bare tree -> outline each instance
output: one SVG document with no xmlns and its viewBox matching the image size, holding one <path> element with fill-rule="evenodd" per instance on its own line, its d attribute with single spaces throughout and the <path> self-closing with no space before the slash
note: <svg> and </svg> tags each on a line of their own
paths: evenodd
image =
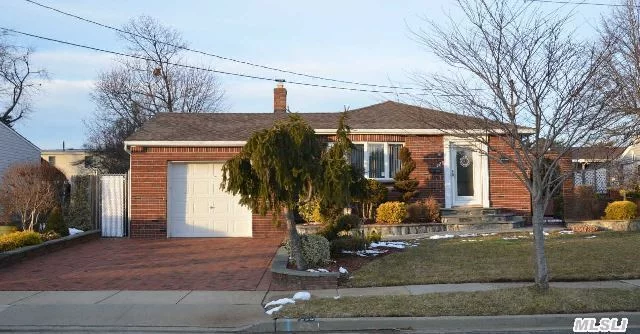
<svg viewBox="0 0 640 334">
<path fill-rule="evenodd" d="M 638 112 L 640 109 L 640 2 L 633 0 L 625 0 L 620 3 L 624 6 L 616 6 L 610 16 L 603 18 L 600 31 L 601 35 L 601 43 L 607 47 L 611 47 L 612 55 L 605 67 L 605 72 L 608 79 L 616 83 L 620 86 L 620 92 L 616 101 L 617 107 Z"/>
<path fill-rule="evenodd" d="M 123 150 L 123 140 L 139 128 L 147 119 L 160 112 L 183 112 L 192 113 L 221 111 L 224 107 L 224 93 L 212 72 L 176 66 L 185 62 L 184 49 L 187 45 L 177 30 L 162 25 L 150 17 L 143 16 L 132 20 L 122 28 L 120 36 L 128 45 L 129 53 L 142 59 L 122 57 L 117 59 L 118 63 L 114 68 L 101 74 L 92 95 L 97 107 L 92 119 L 87 122 L 89 129 L 88 147 L 96 152 L 99 158 L 94 161 L 104 170 L 111 172 L 122 172 L 128 170 L 128 157 Z"/>
<path fill-rule="evenodd" d="M 12 127 L 14 123 L 26 116 L 31 111 L 30 97 L 37 92 L 39 85 L 34 80 L 46 78 L 46 72 L 43 70 L 36 70 L 32 68 L 30 57 L 32 53 L 32 49 L 11 45 L 5 40 L 1 31 L 0 34 L 0 122 Z"/>
<path fill-rule="evenodd" d="M 602 78 L 602 70 L 610 57 L 609 46 L 600 47 L 586 41 L 581 41 L 564 28 L 568 18 L 554 14 L 541 14 L 541 9 L 530 3 L 518 3 L 506 0 L 487 1 L 483 0 L 466 1 L 458 0 L 464 19 L 450 17 L 446 25 L 428 21 L 429 28 L 412 31 L 417 40 L 451 68 L 449 72 L 430 75 L 426 74 L 418 75 L 420 82 L 434 94 L 423 102 L 441 109 L 453 111 L 460 114 L 439 123 L 429 119 L 422 119 L 423 124 L 441 129 L 446 134 L 466 138 L 476 143 L 475 148 L 493 160 L 504 165 L 530 191 L 532 207 L 531 217 L 534 229 L 535 281 L 537 287 L 543 290 L 548 288 L 549 273 L 545 255 L 543 225 L 544 212 L 555 194 L 561 190 L 566 180 L 572 176 L 571 170 L 559 168 L 570 159 L 572 147 L 591 145 L 597 143 L 629 140 L 624 131 L 632 127 L 630 116 L 611 108 L 611 103 L 616 97 L 620 88 Z"/>
<path fill-rule="evenodd" d="M 23 230 L 27 230 L 32 231 L 39 220 L 41 215 L 46 213 L 59 203 L 60 179 L 57 175 L 62 174 L 54 168 L 40 163 L 30 163 L 13 165 L 7 169 L 2 177 L 0 197 L 0 206 L 2 206 L 4 213 L 8 215 L 16 214 L 20 218 Z"/>
</svg>

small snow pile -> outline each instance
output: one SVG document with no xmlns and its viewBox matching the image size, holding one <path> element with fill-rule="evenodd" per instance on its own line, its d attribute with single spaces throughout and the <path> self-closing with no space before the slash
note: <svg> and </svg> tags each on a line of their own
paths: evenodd
<svg viewBox="0 0 640 334">
<path fill-rule="evenodd" d="M 70 228 L 68 229 L 69 231 L 69 235 L 73 235 L 84 232 L 85 231 L 78 229 L 74 228 Z"/>
<path fill-rule="evenodd" d="M 504 237 L 501 239 L 506 240 L 518 240 L 518 237 Z"/>
<path fill-rule="evenodd" d="M 268 315 L 271 315 L 276 312 L 280 311 L 284 305 L 289 304 L 295 304 L 296 300 L 310 300 L 311 296 L 310 292 L 305 291 L 301 291 L 295 293 L 292 298 L 283 298 L 276 300 L 270 302 L 264 305 L 264 309 L 268 309 L 264 312 Z"/>
<path fill-rule="evenodd" d="M 348 274 L 348 270 L 341 266 L 340 268 L 339 266 L 339 272 L 342 274 Z"/>
<path fill-rule="evenodd" d="M 342 297 L 339 295 L 335 296 L 334 295 L 333 299 L 336 300 L 340 299 Z"/>
<path fill-rule="evenodd" d="M 473 242 L 482 241 L 484 240 L 478 239 L 462 239 L 461 242 Z"/>
<path fill-rule="evenodd" d="M 310 300 L 311 296 L 311 295 L 309 292 L 305 291 L 301 291 L 295 293 L 292 298 L 294 300 L 301 300 L 306 301 Z"/>
<path fill-rule="evenodd" d="M 329 270 L 322 268 L 317 269 L 318 272 L 322 272 L 326 273 L 330 271 Z"/>
<path fill-rule="evenodd" d="M 574 234 L 574 231 L 570 230 L 563 230 L 558 233 L 560 234 Z"/>
<path fill-rule="evenodd" d="M 277 312 L 281 310 L 283 306 L 281 305 L 276 307 L 275 307 L 266 311 L 265 313 L 268 315 L 272 315 L 275 312 Z"/>
<path fill-rule="evenodd" d="M 320 272 L 318 270 L 312 269 L 308 269 L 305 271 L 315 273 Z"/>
<path fill-rule="evenodd" d="M 479 235 L 475 233 L 467 233 L 465 234 L 459 234 L 458 237 L 463 238 L 476 237 Z"/>
<path fill-rule="evenodd" d="M 594 235 L 589 236 L 585 237 L 585 239 L 592 239 L 597 237 Z"/>
<path fill-rule="evenodd" d="M 372 256 L 376 256 L 380 254 L 383 254 L 389 252 L 386 250 L 380 250 L 366 249 L 368 250 L 351 251 L 343 250 L 342 253 L 345 254 L 354 254 L 363 257 Z"/>
<path fill-rule="evenodd" d="M 443 235 L 434 235 L 429 237 L 429 239 L 435 240 L 440 239 L 447 239 L 452 238 L 455 236 L 451 234 L 445 234 Z"/>
<path fill-rule="evenodd" d="M 275 300 L 265 304 L 264 308 L 268 308 L 272 306 L 282 305 L 291 304 L 295 304 L 295 300 L 290 298 L 280 298 L 282 299 Z"/>
<path fill-rule="evenodd" d="M 370 244 L 370 248 L 376 248 L 381 247 L 392 248 L 403 249 L 407 247 L 415 247 L 418 245 L 415 243 L 411 243 L 400 241 L 382 241 L 378 242 L 373 242 Z"/>
<path fill-rule="evenodd" d="M 495 233 L 482 233 L 481 236 L 486 237 L 486 236 L 490 236 L 497 235 L 497 233 L 493 232 Z"/>
</svg>

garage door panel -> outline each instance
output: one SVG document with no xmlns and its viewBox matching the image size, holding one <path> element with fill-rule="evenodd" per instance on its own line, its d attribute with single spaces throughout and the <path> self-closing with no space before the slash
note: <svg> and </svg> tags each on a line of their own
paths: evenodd
<svg viewBox="0 0 640 334">
<path fill-rule="evenodd" d="M 168 210 L 169 236 L 176 237 L 216 237 L 239 236 L 252 236 L 252 217 L 250 210 L 238 203 L 239 197 L 235 196 L 220 189 L 222 164 L 206 163 L 170 163 L 168 181 Z"/>
</svg>

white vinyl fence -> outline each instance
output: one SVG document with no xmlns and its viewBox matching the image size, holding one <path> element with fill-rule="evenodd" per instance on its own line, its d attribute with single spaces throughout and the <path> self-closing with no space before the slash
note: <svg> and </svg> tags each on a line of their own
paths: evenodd
<svg viewBox="0 0 640 334">
<path fill-rule="evenodd" d="M 127 181 L 126 174 L 100 175 L 100 218 L 102 234 L 103 237 L 123 237 L 127 235 Z"/>
</svg>

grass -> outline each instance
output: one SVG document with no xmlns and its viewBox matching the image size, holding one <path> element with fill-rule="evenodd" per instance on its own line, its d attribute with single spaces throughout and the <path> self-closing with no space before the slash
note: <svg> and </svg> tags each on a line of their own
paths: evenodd
<svg viewBox="0 0 640 334">
<path fill-rule="evenodd" d="M 340 299 L 313 299 L 309 301 L 286 306 L 277 316 L 294 318 L 307 317 L 330 318 L 365 317 L 402 317 L 425 316 L 459 316 L 547 314 L 633 311 L 640 311 L 640 289 L 578 289 L 552 288 L 546 293 L 541 293 L 531 288 L 516 288 L 499 290 L 476 292 L 440 293 L 412 296 L 344 297 Z"/>
<path fill-rule="evenodd" d="M 527 239 L 503 240 L 501 236 L 475 238 L 483 241 L 471 242 L 463 242 L 460 238 L 441 240 L 422 240 L 418 247 L 409 248 L 405 252 L 393 254 L 372 261 L 353 273 L 353 277 L 345 285 L 352 287 L 384 286 L 422 284 L 480 282 L 532 281 L 534 272 L 533 249 L 533 241 L 528 234 L 523 234 Z M 603 280 L 640 278 L 640 232 L 599 232 L 594 239 L 585 239 L 585 234 L 567 235 L 552 234 L 545 239 L 545 246 L 551 281 Z"/>
</svg>

